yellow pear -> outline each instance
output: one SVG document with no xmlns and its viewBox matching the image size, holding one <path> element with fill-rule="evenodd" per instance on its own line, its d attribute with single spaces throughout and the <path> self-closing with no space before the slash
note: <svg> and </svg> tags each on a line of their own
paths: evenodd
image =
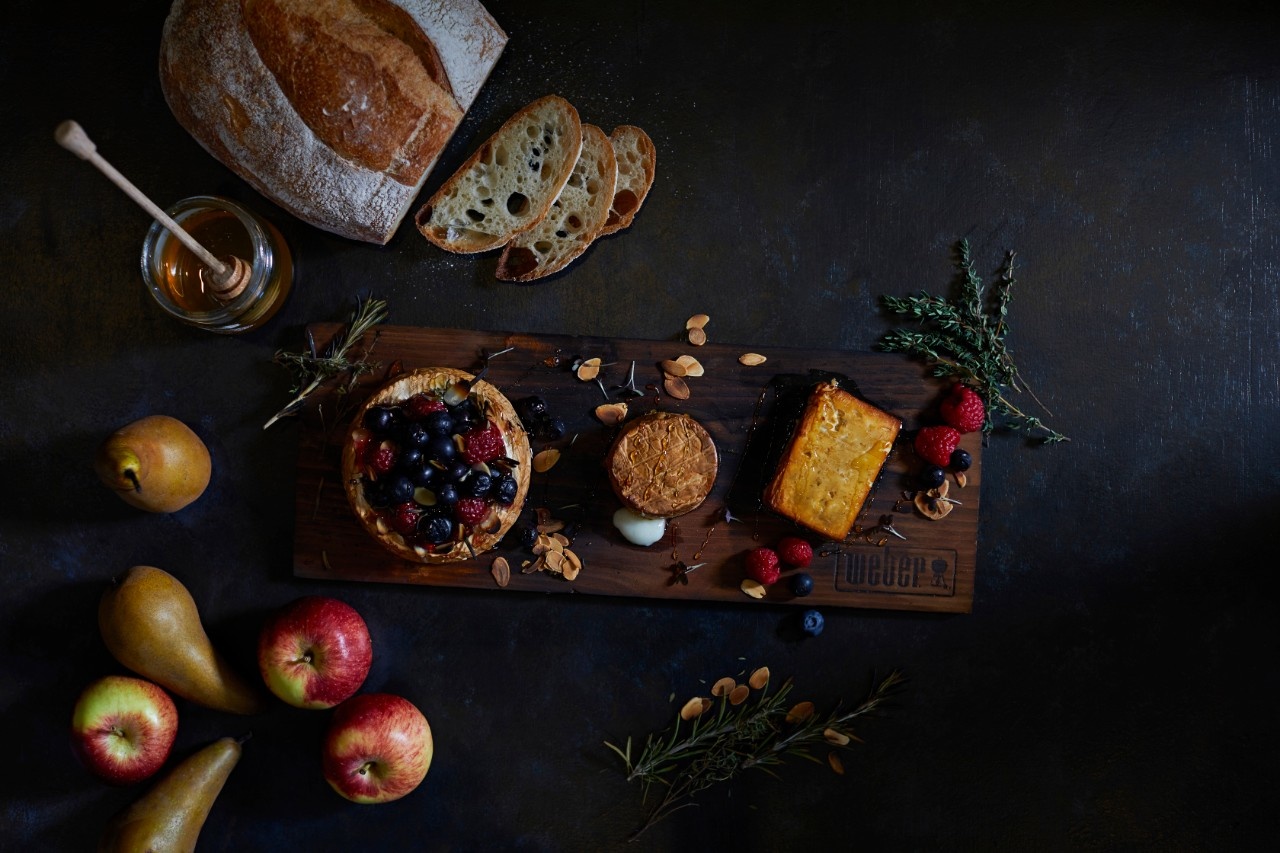
<svg viewBox="0 0 1280 853">
<path fill-rule="evenodd" d="M 241 755 L 241 741 L 225 737 L 201 749 L 176 766 L 143 796 L 110 820 L 99 842 L 99 853 L 165 853 L 195 850 L 197 840 L 212 806 Z"/>
<path fill-rule="evenodd" d="M 211 477 L 211 461 L 207 447 L 199 437 L 181 421 L 165 415 L 152 415 L 133 422 L 121 428 L 105 439 L 96 452 L 94 463 L 99 478 L 126 502 L 143 510 L 160 513 L 175 512 L 193 502 L 205 491 Z"/>
<path fill-rule="evenodd" d="M 241 714 L 258 713 L 264 709 L 263 695 L 237 674 L 213 646 L 202 625 L 196 604 L 186 587 L 176 578 L 160 569 L 148 566 L 134 566 L 116 578 L 104 593 L 99 605 L 99 627 L 107 648 L 121 664 L 188 700 L 206 707 Z"/>
</svg>

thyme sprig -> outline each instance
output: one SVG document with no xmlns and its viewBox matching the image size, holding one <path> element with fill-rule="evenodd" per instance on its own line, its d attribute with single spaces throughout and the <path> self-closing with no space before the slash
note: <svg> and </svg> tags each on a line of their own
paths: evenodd
<svg viewBox="0 0 1280 853">
<path fill-rule="evenodd" d="M 386 320 L 388 313 L 387 302 L 367 294 L 352 311 L 344 327 L 332 339 L 322 352 L 317 352 L 314 341 L 308 332 L 308 351 L 301 353 L 277 351 L 273 360 L 289 369 L 294 374 L 295 382 L 291 390 L 296 396 L 264 424 L 264 430 L 282 418 L 296 414 L 306 399 L 326 382 L 345 375 L 345 380 L 336 391 L 341 395 L 351 391 L 361 376 L 377 369 L 381 365 L 368 361 L 373 344 L 353 357 L 351 351 L 370 329 Z"/>
<path fill-rule="evenodd" d="M 1008 311 L 1014 285 L 1014 252 L 1007 251 L 989 293 L 975 270 L 968 241 L 962 238 L 955 246 L 955 274 L 952 297 L 944 298 L 923 292 L 905 297 L 881 296 L 881 302 L 886 311 L 921 321 L 918 329 L 901 328 L 890 331 L 876 344 L 879 350 L 904 353 L 931 363 L 934 377 L 952 377 L 973 387 L 986 403 L 985 435 L 1001 427 L 1039 438 L 1044 444 L 1070 440 L 1049 426 L 1038 416 L 1022 411 L 1005 392 L 1025 392 L 1049 415 L 1022 377 L 1004 340 L 1009 330 Z"/>
<path fill-rule="evenodd" d="M 793 756 L 821 763 L 810 751 L 813 746 L 845 747 L 851 742 L 862 742 L 850 728 L 855 719 L 876 712 L 906 679 L 896 670 L 875 684 L 863 702 L 849 709 L 838 705 L 825 715 L 816 714 L 812 702 L 791 703 L 792 679 L 788 679 L 771 694 L 767 667 L 752 673 L 752 687 L 763 673 L 763 683 L 754 696 L 746 698 L 727 689 L 716 700 L 694 699 L 687 703 L 668 732 L 648 734 L 638 756 L 633 757 L 633 741 L 629 735 L 623 748 L 605 741 L 605 745 L 624 761 L 627 781 L 641 781 L 644 802 L 649 802 L 653 786 L 663 787 L 662 796 L 650 808 L 641 826 L 630 836 L 632 841 L 659 821 L 681 809 L 694 805 L 695 795 L 716 784 L 730 781 L 743 771 L 754 767 L 776 776 L 770 768 Z"/>
</svg>

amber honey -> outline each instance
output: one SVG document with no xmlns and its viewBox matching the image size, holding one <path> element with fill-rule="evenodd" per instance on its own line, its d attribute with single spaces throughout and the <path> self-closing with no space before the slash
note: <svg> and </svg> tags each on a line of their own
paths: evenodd
<svg viewBox="0 0 1280 853">
<path fill-rule="evenodd" d="M 158 222 L 153 224 L 143 245 L 142 272 L 154 297 L 170 314 L 192 325 L 222 333 L 239 333 L 259 327 L 277 312 L 291 290 L 293 271 L 291 254 L 280 232 L 269 222 L 230 200 L 204 196 L 182 200 L 166 212 L 188 233 L 218 259 L 240 258 L 251 266 L 250 280 L 242 293 L 227 302 L 216 299 L 206 282 L 208 270 L 200 259 Z"/>
</svg>

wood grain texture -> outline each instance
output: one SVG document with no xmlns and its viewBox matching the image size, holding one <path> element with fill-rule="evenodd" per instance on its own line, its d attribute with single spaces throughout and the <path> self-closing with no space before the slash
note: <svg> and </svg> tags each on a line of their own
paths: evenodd
<svg viewBox="0 0 1280 853">
<path fill-rule="evenodd" d="M 646 341 L 387 326 L 377 330 L 373 356 L 385 366 L 340 405 L 347 412 L 392 372 L 435 365 L 477 370 L 484 352 L 515 349 L 491 360 L 488 378 L 514 402 L 536 393 L 568 427 L 563 440 L 534 442 L 534 452 L 554 445 L 563 455 L 550 471 L 534 475 L 521 523 L 531 523 L 539 506 L 568 523 L 572 550 L 583 559 L 584 569 L 572 583 L 542 572 L 522 573 L 519 566 L 533 556 L 511 533 L 496 550 L 456 564 L 427 566 L 404 561 L 377 544 L 355 520 L 341 487 L 338 461 L 349 425 L 338 412 L 336 394 L 317 394 L 303 416 L 297 471 L 294 575 L 306 578 L 477 588 L 509 592 L 575 593 L 656 599 L 700 599 L 749 606 L 758 603 L 741 592 L 744 551 L 791 534 L 806 535 L 819 551 L 809 569 L 816 586 L 810 597 L 794 598 L 783 579 L 762 601 L 797 605 L 969 613 L 972 605 L 981 476 L 981 441 L 974 433 L 961 444 L 974 456 L 966 488 L 952 491 L 960 504 L 940 522 L 926 519 L 898 502 L 919 464 L 909 448 L 909 436 L 935 402 L 941 386 L 917 364 L 896 355 L 795 348 L 767 350 L 765 364 L 748 368 L 737 361 L 746 348 L 714 343 L 694 348 L 682 340 Z M 866 400 L 902 418 L 905 430 L 851 536 L 840 543 L 827 543 L 760 507 L 760 493 L 812 383 L 829 374 L 844 377 Z M 620 505 L 610 488 L 602 460 L 616 432 L 591 415 L 613 386 L 624 384 L 633 359 L 636 364 L 636 385 L 649 393 L 630 402 L 630 418 L 655 407 L 688 413 L 709 429 L 721 456 L 721 470 L 710 496 L 698 509 L 669 523 L 665 539 L 647 549 L 628 544 L 612 526 L 611 515 Z M 691 396 L 682 402 L 653 391 L 662 381 L 657 363 L 689 352 L 705 366 L 705 376 L 687 379 Z M 569 367 L 576 358 L 601 357 L 601 383 L 578 380 Z M 499 590 L 489 569 L 497 556 L 507 557 L 512 569 L 509 586 Z M 672 583 L 675 561 L 703 565 L 688 574 L 688 585 Z M 338 330 L 336 324 L 316 324 L 309 329 L 321 347 Z M 905 540 L 871 530 L 887 514 Z M 723 521 L 726 505 L 740 521 Z"/>
</svg>

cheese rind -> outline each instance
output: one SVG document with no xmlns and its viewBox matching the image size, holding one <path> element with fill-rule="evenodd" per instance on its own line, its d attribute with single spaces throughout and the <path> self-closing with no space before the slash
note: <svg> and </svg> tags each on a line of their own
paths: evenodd
<svg viewBox="0 0 1280 853">
<path fill-rule="evenodd" d="M 773 511 L 831 539 L 839 540 L 847 536 L 864 505 L 891 451 L 902 421 L 840 388 L 831 381 L 817 386 L 811 394 L 794 433 L 763 496 L 764 504 Z"/>
<path fill-rule="evenodd" d="M 606 466 L 614 492 L 624 505 L 646 518 L 671 518 L 690 512 L 703 502 L 713 487 L 718 471 L 718 456 L 713 440 L 704 428 L 688 415 L 658 411 L 653 411 L 627 424 L 615 439 L 606 460 Z"/>
</svg>

